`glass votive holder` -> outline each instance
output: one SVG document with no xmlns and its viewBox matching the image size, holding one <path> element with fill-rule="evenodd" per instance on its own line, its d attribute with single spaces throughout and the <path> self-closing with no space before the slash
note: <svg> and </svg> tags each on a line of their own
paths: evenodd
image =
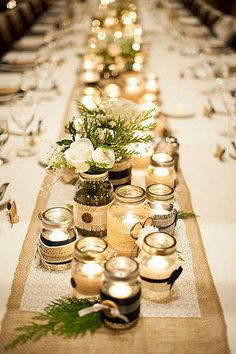
<svg viewBox="0 0 236 354">
<path fill-rule="evenodd" d="M 39 218 L 42 223 L 38 245 L 38 253 L 40 257 L 41 263 L 49 270 L 62 270 L 70 268 L 73 257 L 74 247 L 77 237 L 76 233 L 73 227 L 73 216 L 72 212 L 68 209 L 63 207 L 53 207 L 39 213 Z"/>
<path fill-rule="evenodd" d="M 148 186 L 146 192 L 148 204 L 150 205 L 152 212 L 153 222 L 153 226 L 157 227 L 160 232 L 164 232 L 168 233 L 172 235 L 174 234 L 177 218 L 177 212 L 174 205 L 174 189 L 168 185 L 160 184 L 155 184 Z"/>
<path fill-rule="evenodd" d="M 106 260 L 107 254 L 107 250 L 108 246 L 106 241 L 98 237 L 86 237 L 77 241 L 75 245 L 74 258 L 72 262 L 71 277 L 71 284 L 74 289 L 74 296 L 81 294 L 86 295 L 98 295 L 101 284 L 101 277 L 103 273 L 104 269 L 104 263 Z"/>
<path fill-rule="evenodd" d="M 146 194 L 144 189 L 138 186 L 132 185 L 125 185 L 117 188 L 115 192 L 115 198 L 108 210 L 107 219 L 107 240 L 109 247 L 116 251 L 119 255 L 131 257 L 133 253 L 136 246 L 135 240 L 131 235 L 131 231 L 137 223 L 143 223 L 147 218 L 151 217 L 151 210 L 146 200 Z"/>
<path fill-rule="evenodd" d="M 114 329 L 126 329 L 134 326 L 137 322 L 139 317 L 140 309 L 141 284 L 137 262 L 127 257 L 115 257 L 106 262 L 103 279 L 100 291 L 100 296 L 102 301 L 108 300 L 112 307 L 118 308 L 120 314 L 126 317 L 126 322 L 124 319 L 117 317 L 113 317 L 108 313 L 102 312 L 103 319 L 106 325 Z"/>
<path fill-rule="evenodd" d="M 174 188 L 176 184 L 176 182 L 175 161 L 173 157 L 168 154 L 164 153 L 154 153 L 150 159 L 150 163 L 147 170 L 146 179 L 146 186 L 153 184 L 159 183 L 168 185 Z"/>
<path fill-rule="evenodd" d="M 142 249 L 137 259 L 139 265 L 140 275 L 142 280 L 143 290 L 143 296 L 148 299 L 154 301 L 159 301 L 167 298 L 174 283 L 182 271 L 182 267 L 177 268 L 177 264 L 176 241 L 174 237 L 166 233 L 155 232 L 149 234 L 145 237 L 142 245 Z"/>
</svg>

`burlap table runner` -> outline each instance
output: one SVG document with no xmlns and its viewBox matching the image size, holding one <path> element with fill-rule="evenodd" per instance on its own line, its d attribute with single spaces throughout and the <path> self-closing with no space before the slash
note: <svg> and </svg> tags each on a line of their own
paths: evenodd
<svg viewBox="0 0 236 354">
<path fill-rule="evenodd" d="M 82 338 L 65 339 L 49 335 L 35 343 L 30 342 L 9 351 L 9 353 L 35 354 L 39 353 L 50 354 L 76 353 L 97 354 L 125 353 L 146 354 L 158 353 L 165 354 L 189 354 L 193 353 L 204 354 L 222 354 L 229 353 L 225 322 L 222 310 L 207 261 L 198 225 L 196 219 L 187 219 L 186 224 L 187 233 L 193 258 L 193 267 L 196 283 L 199 304 L 201 312 L 201 318 L 141 318 L 135 327 L 124 331 L 115 331 L 105 328 L 99 329 L 94 335 L 88 334 Z M 14 328 L 26 324 L 32 317 L 34 313 L 20 311 L 20 304 L 33 257 L 34 257 L 40 224 L 37 213 L 46 208 L 47 200 L 41 187 L 19 259 L 5 316 L 2 322 L 2 329 L 0 343 L 0 353 L 5 353 L 4 347 L 15 335 Z M 192 211 L 190 194 L 183 176 L 179 172 L 178 177 L 179 182 L 178 191 L 182 209 Z M 44 178 L 43 187 L 51 183 L 52 176 L 48 175 Z M 67 118 L 74 90 L 64 116 Z"/>
</svg>

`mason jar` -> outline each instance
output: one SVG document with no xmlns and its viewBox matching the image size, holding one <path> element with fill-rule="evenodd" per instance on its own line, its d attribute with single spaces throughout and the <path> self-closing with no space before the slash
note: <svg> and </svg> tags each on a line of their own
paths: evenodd
<svg viewBox="0 0 236 354">
<path fill-rule="evenodd" d="M 77 237 L 76 233 L 73 227 L 73 216 L 72 212 L 68 209 L 63 207 L 53 207 L 49 208 L 42 212 L 40 212 L 38 216 L 42 223 L 38 245 L 38 253 L 41 263 L 46 269 L 50 270 L 62 270 L 70 268 L 73 257 L 74 247 Z"/>
<path fill-rule="evenodd" d="M 74 223 L 79 233 L 83 236 L 90 236 L 101 237 L 106 236 L 107 232 L 107 210 L 109 205 L 113 199 L 113 188 L 111 183 L 108 179 L 108 172 L 100 174 L 96 174 L 80 173 L 80 177 L 76 185 L 76 189 L 75 194 L 73 207 L 74 215 Z"/>
<path fill-rule="evenodd" d="M 149 186 L 148 185 L 146 192 L 148 204 L 150 205 L 152 212 L 153 221 L 153 225 L 159 229 L 159 231 L 168 233 L 172 235 L 174 234 L 177 218 L 177 211 L 174 204 L 174 189 L 168 185 L 162 184 L 154 184 Z"/>
<path fill-rule="evenodd" d="M 142 245 L 142 249 L 137 259 L 139 264 L 140 274 L 142 280 L 143 290 L 143 296 L 149 300 L 156 301 L 167 298 L 174 283 L 182 271 L 182 267 L 177 268 L 177 262 L 176 241 L 174 237 L 166 233 L 155 232 L 149 234 L 145 237 Z M 173 276 L 178 273 L 177 277 Z"/>
<path fill-rule="evenodd" d="M 102 316 L 105 323 L 108 326 L 115 329 L 126 329 L 134 326 L 137 322 L 139 317 L 140 309 L 141 284 L 137 262 L 127 257 L 115 257 L 106 262 L 104 272 L 100 293 L 101 301 L 107 300 L 112 307 L 117 307 L 121 315 L 125 316 L 127 320 L 117 317 L 112 317 L 109 312 L 102 312 Z"/>
<path fill-rule="evenodd" d="M 175 160 L 173 157 L 168 154 L 164 153 L 154 153 L 150 159 L 150 163 L 147 170 L 146 179 L 146 186 L 153 184 L 159 183 L 168 185 L 174 188 L 176 184 Z"/>
<path fill-rule="evenodd" d="M 74 258 L 72 262 L 71 273 L 71 284 L 74 290 L 74 294 L 75 296 L 79 294 L 88 295 L 99 295 L 99 291 L 101 284 L 101 277 L 103 273 L 104 269 L 104 262 L 106 261 L 108 244 L 102 238 L 98 237 L 85 237 L 76 242 L 74 252 Z"/>
<path fill-rule="evenodd" d="M 130 257 L 135 249 L 135 239 L 132 235 L 132 229 L 134 229 L 136 224 L 144 223 L 147 219 L 151 217 L 151 210 L 146 200 L 146 194 L 144 189 L 138 186 L 132 185 L 128 185 L 117 188 L 115 194 L 115 198 L 108 210 L 107 221 L 107 240 L 109 247 L 116 251 L 120 255 Z"/>
<path fill-rule="evenodd" d="M 127 158 L 120 161 L 121 162 L 116 162 L 113 167 L 109 172 L 109 179 L 111 182 L 115 191 L 119 186 L 127 185 L 130 185 L 131 183 L 131 173 L 132 167 L 130 158 Z"/>
</svg>

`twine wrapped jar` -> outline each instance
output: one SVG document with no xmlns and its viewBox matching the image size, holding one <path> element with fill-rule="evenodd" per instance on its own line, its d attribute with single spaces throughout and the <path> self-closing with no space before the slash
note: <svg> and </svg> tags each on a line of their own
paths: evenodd
<svg viewBox="0 0 236 354">
<path fill-rule="evenodd" d="M 143 287 L 143 296 L 149 300 L 158 301 L 167 298 L 174 283 L 181 273 L 182 271 L 182 267 L 177 268 L 177 264 L 176 241 L 174 237 L 166 233 L 155 232 L 149 234 L 145 237 L 142 245 L 142 249 L 137 259 L 139 266 Z"/>
<path fill-rule="evenodd" d="M 160 232 L 164 232 L 168 233 L 172 235 L 174 234 L 177 218 L 177 211 L 174 205 L 174 189 L 168 185 L 160 184 L 155 184 L 148 186 L 146 193 L 148 204 L 150 205 L 152 212 L 153 221 L 153 225 L 158 228 Z"/>
<path fill-rule="evenodd" d="M 118 308 L 121 315 L 125 316 L 125 320 L 118 317 L 112 317 L 109 313 L 103 312 L 102 315 L 104 321 L 107 326 L 116 329 L 126 329 L 135 325 L 138 321 L 140 310 L 141 286 L 141 282 L 139 276 L 138 265 L 136 261 L 126 257 L 115 257 L 106 262 L 105 266 L 103 279 L 100 291 L 100 296 L 102 301 L 109 301 L 110 307 Z"/>
<path fill-rule="evenodd" d="M 72 261 L 71 280 L 71 284 L 74 289 L 74 296 L 81 294 L 88 295 L 98 295 L 101 283 L 101 277 L 103 273 L 104 267 L 103 266 L 107 256 L 107 249 L 108 245 L 104 240 L 98 237 L 85 237 L 76 242 L 75 246 L 74 255 L 74 260 Z"/>
<path fill-rule="evenodd" d="M 138 186 L 131 185 L 117 188 L 114 201 L 111 205 L 108 210 L 107 221 L 107 240 L 109 247 L 116 251 L 120 255 L 131 257 L 136 245 L 135 242 L 135 238 L 132 237 L 131 232 L 135 227 L 135 225 L 145 222 L 145 220 L 151 217 L 151 210 L 146 200 L 146 194 L 144 189 Z"/>
<path fill-rule="evenodd" d="M 80 173 L 80 178 L 76 185 L 76 190 L 75 194 L 73 207 L 74 215 L 74 223 L 79 233 L 83 236 L 90 236 L 101 237 L 106 236 L 107 232 L 107 210 L 109 205 L 113 199 L 113 188 L 111 183 L 108 179 L 108 172 L 100 174 L 96 174 Z"/>
<path fill-rule="evenodd" d="M 165 153 L 156 153 L 152 155 L 149 166 L 148 167 L 146 177 L 146 186 L 153 184 L 159 183 L 168 185 L 173 188 L 175 187 L 176 183 L 175 161 L 173 157 Z"/>
<path fill-rule="evenodd" d="M 40 257 L 41 262 L 44 267 L 49 270 L 62 270 L 70 268 L 71 262 L 73 258 L 74 247 L 77 237 L 74 229 L 73 228 L 73 214 L 69 209 L 61 207 L 55 207 L 47 209 L 39 214 L 39 218 L 43 225 L 41 229 L 40 234 L 38 245 L 38 253 Z"/>
</svg>

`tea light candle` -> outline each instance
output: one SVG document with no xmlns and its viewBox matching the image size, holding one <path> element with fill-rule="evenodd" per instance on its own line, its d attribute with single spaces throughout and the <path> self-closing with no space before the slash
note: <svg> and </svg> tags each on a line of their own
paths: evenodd
<svg viewBox="0 0 236 354">
<path fill-rule="evenodd" d="M 145 88 L 147 92 L 156 93 L 157 93 L 158 89 L 158 87 L 157 78 L 155 74 L 151 73 L 150 73 L 146 75 L 146 81 Z"/>
<path fill-rule="evenodd" d="M 77 237 L 75 232 L 72 226 L 73 224 L 73 214 L 69 209 L 61 207 L 54 207 L 45 210 L 39 214 L 39 218 L 43 225 L 41 229 L 39 240 L 39 244 L 40 248 L 39 256 L 41 260 L 42 265 L 48 269 L 46 270 L 63 270 L 70 267 L 71 261 L 73 257 L 74 244 L 75 244 Z"/>
<path fill-rule="evenodd" d="M 68 239 L 68 234 L 66 234 L 63 230 L 59 230 L 59 229 L 57 230 L 53 230 L 50 234 L 48 238 L 51 241 L 63 241 Z"/>
<path fill-rule="evenodd" d="M 142 91 L 140 79 L 136 76 L 131 76 L 126 79 L 126 85 L 125 90 L 126 94 L 131 95 L 139 95 Z"/>
<path fill-rule="evenodd" d="M 161 300 L 169 296 L 170 285 L 167 283 L 172 274 L 177 268 L 176 239 L 175 241 L 174 237 L 166 233 L 154 232 L 149 234 L 145 237 L 142 245 L 142 249 L 139 255 L 137 260 L 139 264 L 140 274 L 141 278 L 143 282 L 143 294 L 145 298 L 152 300 Z"/>
<path fill-rule="evenodd" d="M 131 296 L 132 292 L 132 290 L 130 286 L 128 284 L 124 283 L 119 283 L 112 285 L 109 289 L 109 295 L 116 298 L 121 299 L 127 298 L 127 297 Z"/>
<path fill-rule="evenodd" d="M 126 216 L 123 218 L 122 223 L 125 229 L 129 232 L 130 230 L 139 220 L 136 216 L 129 212 L 128 212 Z"/>
<path fill-rule="evenodd" d="M 107 261 L 105 265 L 103 281 L 101 285 L 100 296 L 102 301 L 109 300 L 115 303 L 119 307 L 120 313 L 128 318 L 129 322 L 121 321 L 120 318 L 112 318 L 103 312 L 102 315 L 105 324 L 112 328 L 123 329 L 133 326 L 138 321 L 140 307 L 141 287 L 141 283 L 139 277 L 138 266 L 137 262 L 127 257 L 113 257 Z"/>
<path fill-rule="evenodd" d="M 74 259 L 72 263 L 71 280 L 71 284 L 74 289 L 74 296 L 79 295 L 76 293 L 87 295 L 98 295 L 101 283 L 101 278 L 104 269 L 103 264 L 105 262 L 107 251 L 107 244 L 104 240 L 97 237 L 86 237 L 77 241 L 75 246 Z"/>
<path fill-rule="evenodd" d="M 120 97 L 121 93 L 120 87 L 118 85 L 114 84 L 109 84 L 105 87 L 105 91 L 108 97 L 111 98 L 116 98 Z"/>
<path fill-rule="evenodd" d="M 154 153 L 151 158 L 150 165 L 149 165 L 146 177 L 146 185 L 148 186 L 152 184 L 159 183 L 168 185 L 174 188 L 176 179 L 176 175 L 174 167 L 175 163 L 174 158 L 169 155 L 165 153 Z"/>
<path fill-rule="evenodd" d="M 99 81 L 100 77 L 99 73 L 96 71 L 94 71 L 88 70 L 84 72 L 81 76 L 81 81 L 85 83 L 95 83 Z"/>
</svg>

